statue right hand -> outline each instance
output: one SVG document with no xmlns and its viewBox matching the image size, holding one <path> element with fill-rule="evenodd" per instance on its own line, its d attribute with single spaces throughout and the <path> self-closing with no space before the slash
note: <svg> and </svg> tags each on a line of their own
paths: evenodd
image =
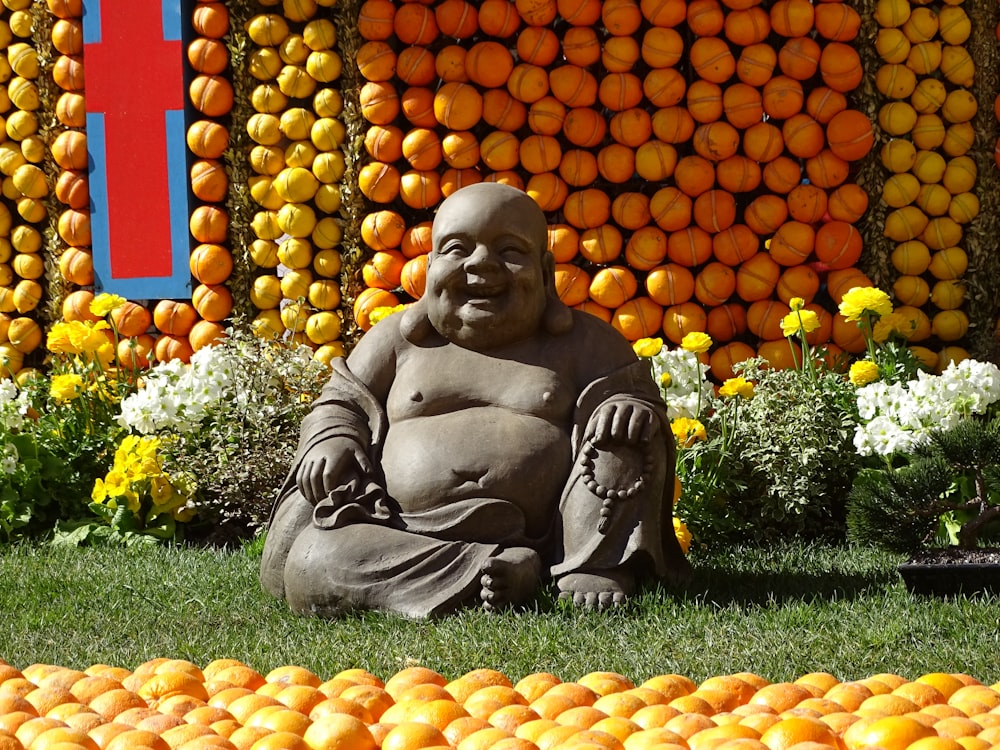
<svg viewBox="0 0 1000 750">
<path fill-rule="evenodd" d="M 320 450 L 315 451 L 303 459 L 296 474 L 297 486 L 305 498 L 314 505 L 324 498 L 331 492 L 344 484 L 352 477 L 373 475 L 374 471 L 369 458 L 363 448 L 354 441 L 346 438 L 338 438 L 323 442 Z"/>
</svg>

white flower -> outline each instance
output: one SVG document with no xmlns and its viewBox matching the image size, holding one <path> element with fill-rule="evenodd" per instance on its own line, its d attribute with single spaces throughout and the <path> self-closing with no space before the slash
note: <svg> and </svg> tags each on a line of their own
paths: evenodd
<svg viewBox="0 0 1000 750">
<path fill-rule="evenodd" d="M 856 428 L 854 443 L 860 455 L 886 455 L 899 451 L 906 451 L 927 441 L 933 431 L 949 429 L 969 415 L 986 413 L 990 406 L 1000 401 L 1000 369 L 991 363 L 969 360 L 956 364 L 952 363 L 940 376 L 919 371 L 915 380 L 887 385 L 878 381 L 857 390 L 857 404 L 861 422 Z"/>
<path fill-rule="evenodd" d="M 6 443 L 0 456 L 0 470 L 7 474 L 13 474 L 17 469 L 19 462 L 19 454 L 16 446 L 12 443 Z"/>
<path fill-rule="evenodd" d="M 660 385 L 661 394 L 667 407 L 668 418 L 673 419 L 679 417 L 698 418 L 699 401 L 702 406 L 709 404 L 713 396 L 713 388 L 707 378 L 709 367 L 698 362 L 694 354 L 681 349 L 669 350 L 665 348 L 651 359 L 655 381 Z M 664 374 L 668 375 L 668 384 L 664 386 Z"/>
</svg>

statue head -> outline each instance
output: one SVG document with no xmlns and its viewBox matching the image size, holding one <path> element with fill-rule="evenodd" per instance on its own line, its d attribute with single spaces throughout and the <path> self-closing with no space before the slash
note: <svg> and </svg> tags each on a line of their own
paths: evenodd
<svg viewBox="0 0 1000 750">
<path fill-rule="evenodd" d="M 496 183 L 480 183 L 457 190 L 440 205 L 434 220 L 432 235 L 432 251 L 428 259 L 426 290 L 419 304 L 422 313 L 437 332 L 452 342 L 469 349 L 486 350 L 525 339 L 545 330 L 556 333 L 566 330 L 571 326 L 571 313 L 557 298 L 554 285 L 554 259 L 547 251 L 547 223 L 545 215 L 530 196 L 518 188 Z"/>
</svg>

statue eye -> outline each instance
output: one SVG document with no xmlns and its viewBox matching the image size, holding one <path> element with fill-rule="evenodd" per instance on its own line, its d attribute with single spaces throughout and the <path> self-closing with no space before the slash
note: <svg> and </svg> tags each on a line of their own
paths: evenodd
<svg viewBox="0 0 1000 750">
<path fill-rule="evenodd" d="M 503 257 L 507 257 L 517 259 L 528 253 L 528 248 L 512 244 L 510 245 L 506 245 L 501 249 L 500 253 Z"/>
<path fill-rule="evenodd" d="M 459 241 L 453 241 L 445 244 L 439 249 L 439 254 L 446 255 L 466 255 L 470 252 L 463 243 Z"/>
</svg>

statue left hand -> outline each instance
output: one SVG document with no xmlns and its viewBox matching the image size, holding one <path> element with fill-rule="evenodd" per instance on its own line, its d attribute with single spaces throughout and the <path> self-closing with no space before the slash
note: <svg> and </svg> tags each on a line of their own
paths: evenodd
<svg viewBox="0 0 1000 750">
<path fill-rule="evenodd" d="M 634 446 L 650 441 L 658 428 L 658 421 L 651 408 L 634 402 L 614 402 L 604 404 L 599 407 L 592 420 L 593 428 L 592 442 L 599 447 L 612 443 L 626 444 Z"/>
</svg>

